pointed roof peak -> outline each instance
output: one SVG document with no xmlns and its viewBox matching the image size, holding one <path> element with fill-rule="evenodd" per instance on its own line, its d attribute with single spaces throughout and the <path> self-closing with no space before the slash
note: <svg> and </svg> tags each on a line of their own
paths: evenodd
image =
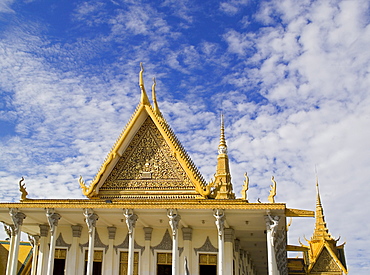
<svg viewBox="0 0 370 275">
<path fill-rule="evenodd" d="M 331 240 L 333 239 L 330 234 L 326 224 L 325 219 L 323 207 L 321 201 L 320 193 L 319 190 L 318 177 L 316 174 L 316 204 L 315 217 L 316 221 L 315 226 L 314 233 L 311 239 L 312 240 Z"/>
<path fill-rule="evenodd" d="M 139 73 L 139 84 L 141 91 L 141 97 L 140 104 L 145 105 L 149 105 L 150 107 L 150 103 L 145 89 L 143 77 L 144 69 L 144 67 L 141 61 L 140 64 L 141 69 Z"/>
<path fill-rule="evenodd" d="M 225 136 L 224 119 L 224 115 L 222 111 L 221 113 L 221 117 L 220 134 L 220 140 L 218 148 L 218 153 L 221 154 L 227 154 L 227 148 Z"/>
</svg>

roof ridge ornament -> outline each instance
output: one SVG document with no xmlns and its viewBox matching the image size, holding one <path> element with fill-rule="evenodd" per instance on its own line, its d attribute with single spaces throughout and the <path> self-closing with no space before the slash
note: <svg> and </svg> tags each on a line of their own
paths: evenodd
<svg viewBox="0 0 370 275">
<path fill-rule="evenodd" d="M 275 203 L 276 189 L 276 182 L 274 178 L 274 175 L 273 177 L 272 175 L 271 180 L 273 184 L 271 185 L 270 186 L 271 190 L 270 188 L 270 193 L 268 197 L 268 201 L 271 203 Z"/>
<path fill-rule="evenodd" d="M 150 103 L 145 89 L 143 77 L 144 69 L 142 62 L 140 62 L 140 65 L 141 69 L 139 73 L 139 84 L 141 91 L 141 97 L 140 104 L 145 105 L 150 105 Z"/>
<path fill-rule="evenodd" d="M 162 116 L 157 103 L 155 87 L 156 87 L 156 82 L 155 77 L 153 77 L 152 94 L 153 107 L 155 114 L 161 117 L 162 117 Z"/>
<path fill-rule="evenodd" d="M 220 142 L 218 148 L 218 153 L 221 154 L 227 154 L 227 148 L 225 136 L 224 121 L 224 116 L 222 111 L 221 114 L 221 119 L 220 136 Z"/>
</svg>

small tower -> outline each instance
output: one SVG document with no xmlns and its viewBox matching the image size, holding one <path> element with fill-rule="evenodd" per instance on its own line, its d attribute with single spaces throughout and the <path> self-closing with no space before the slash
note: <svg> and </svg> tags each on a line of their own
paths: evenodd
<svg viewBox="0 0 370 275">
<path fill-rule="evenodd" d="M 315 220 L 316 218 L 314 232 L 310 240 L 308 241 L 309 245 L 308 258 L 309 262 L 308 269 L 308 274 L 347 274 L 347 271 L 344 254 L 344 244 L 337 246 L 337 241 L 330 234 L 325 221 L 324 214 L 319 191 L 318 180 L 316 180 L 316 186 L 317 196 L 316 201 Z"/>
<path fill-rule="evenodd" d="M 235 195 L 233 192 L 233 187 L 232 187 L 230 171 L 229 166 L 229 162 L 227 152 L 227 148 L 224 131 L 224 118 L 222 113 L 221 116 L 220 142 L 218 148 L 217 167 L 216 171 L 214 184 L 217 186 L 216 190 L 217 190 L 215 199 L 235 199 Z"/>
</svg>

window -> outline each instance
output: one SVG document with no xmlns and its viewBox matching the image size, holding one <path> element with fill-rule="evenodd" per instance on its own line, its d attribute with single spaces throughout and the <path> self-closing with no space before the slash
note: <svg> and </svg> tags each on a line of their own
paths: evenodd
<svg viewBox="0 0 370 275">
<path fill-rule="evenodd" d="M 199 274 L 202 275 L 216 275 L 217 273 L 217 254 L 199 254 Z"/>
<path fill-rule="evenodd" d="M 120 255 L 120 260 L 119 275 L 125 275 L 127 274 L 128 264 L 128 252 L 121 252 Z M 138 271 L 139 258 L 139 254 L 138 252 L 134 252 L 134 275 L 138 275 L 139 274 Z"/>
<path fill-rule="evenodd" d="M 55 249 L 54 260 L 54 266 L 53 275 L 64 275 L 65 273 L 65 269 L 67 250 L 65 249 Z"/>
<path fill-rule="evenodd" d="M 157 253 L 157 275 L 171 275 L 172 273 L 172 254 L 170 253 Z"/>
<path fill-rule="evenodd" d="M 102 273 L 103 252 L 103 251 L 96 250 L 95 249 L 94 254 L 92 273 L 94 275 L 101 275 Z M 85 254 L 85 263 L 84 274 L 86 275 L 86 272 L 88 260 L 88 252 L 86 249 Z"/>
</svg>

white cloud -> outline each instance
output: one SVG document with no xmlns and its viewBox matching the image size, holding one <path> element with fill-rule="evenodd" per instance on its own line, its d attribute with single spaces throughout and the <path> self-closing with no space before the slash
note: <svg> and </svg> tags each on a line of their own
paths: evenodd
<svg viewBox="0 0 370 275">
<path fill-rule="evenodd" d="M 369 18 L 367 14 L 368 5 L 360 1 L 328 2 L 299 3 L 300 7 L 290 9 L 292 1 L 272 1 L 261 7 L 259 18 L 264 24 L 271 24 L 276 20 L 283 19 L 284 27 L 267 27 L 253 35 L 230 29 L 225 35 L 231 53 L 237 53 L 239 58 L 246 58 L 246 64 L 251 68 L 241 71 L 239 66 L 229 77 L 228 81 L 238 86 L 241 91 L 249 89 L 245 84 L 252 79 L 256 80 L 266 101 L 266 106 L 273 106 L 277 109 L 272 112 L 257 108 L 254 121 L 249 119 L 251 114 L 235 113 L 239 119 L 233 128 L 239 133 L 244 133 L 235 138 L 233 151 L 238 161 L 247 162 L 251 182 L 257 182 L 259 186 L 264 188 L 261 192 L 251 191 L 252 198 L 268 194 L 268 176 L 275 174 L 278 184 L 278 200 L 286 201 L 290 207 L 305 208 L 314 208 L 314 166 L 318 167 L 323 201 L 329 228 L 335 236 L 342 235 L 347 239 L 348 261 L 350 266 L 359 266 L 355 273 L 370 269 L 366 263 L 366 248 L 359 236 L 369 230 L 368 226 L 363 227 L 358 234 L 354 234 L 351 224 L 355 224 L 364 209 L 370 206 L 365 194 L 370 191 L 366 180 L 369 176 L 369 146 L 370 132 L 367 125 L 370 117 L 370 111 L 365 107 L 370 105 L 369 78 L 370 56 L 364 45 L 369 43 Z M 292 242 L 298 238 L 297 231 L 302 238 L 302 222 L 297 223 L 301 226 L 291 229 Z M 242 169 L 239 164 L 234 164 L 237 180 L 240 189 Z M 256 54 L 249 59 L 246 50 L 252 44 Z M 308 237 L 312 234 L 312 221 L 306 221 L 311 224 L 303 233 Z M 281 9 L 274 10 L 279 5 Z M 346 24 L 350 18 L 351 23 Z"/>
<path fill-rule="evenodd" d="M 251 2 L 248 0 L 228 0 L 230 1 L 225 1 L 220 3 L 220 10 L 228 15 L 232 16 L 239 12 L 240 12 L 241 8 L 242 8 L 248 5 Z"/>
<path fill-rule="evenodd" d="M 14 0 L 0 0 L 0 13 L 15 13 L 13 9 L 11 7 L 12 3 L 13 5 Z"/>
</svg>

